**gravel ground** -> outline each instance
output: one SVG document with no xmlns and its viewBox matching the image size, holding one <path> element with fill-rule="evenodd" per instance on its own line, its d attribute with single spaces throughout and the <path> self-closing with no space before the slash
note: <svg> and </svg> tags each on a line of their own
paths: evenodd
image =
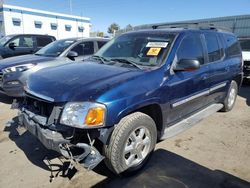
<svg viewBox="0 0 250 188">
<path fill-rule="evenodd" d="M 47 150 L 30 134 L 22 130 L 17 130 L 14 123 L 18 112 L 10 109 L 11 99 L 0 96 L 0 160 L 1 167 L 0 174 L 0 187 L 10 188 L 23 187 L 61 187 L 65 188 L 74 187 L 148 187 L 195 188 L 250 188 L 250 86 L 244 86 L 238 96 L 235 108 L 230 113 L 217 113 L 202 121 L 191 129 L 177 136 L 162 142 L 158 143 L 154 154 L 145 168 L 138 174 L 130 177 L 122 178 L 112 176 L 105 167 L 101 165 L 94 171 L 87 171 L 77 166 L 78 172 L 72 177 L 67 177 L 63 176 L 63 170 L 66 163 L 63 159 L 59 158 L 56 153 Z M 54 177 L 52 179 L 48 160 L 50 162 Z"/>
</svg>

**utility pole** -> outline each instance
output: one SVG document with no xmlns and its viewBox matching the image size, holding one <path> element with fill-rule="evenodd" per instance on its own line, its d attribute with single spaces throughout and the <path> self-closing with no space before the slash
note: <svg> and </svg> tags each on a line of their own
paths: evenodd
<svg viewBox="0 0 250 188">
<path fill-rule="evenodd" d="M 72 13 L 72 0 L 69 0 L 70 12 L 71 15 Z"/>
</svg>

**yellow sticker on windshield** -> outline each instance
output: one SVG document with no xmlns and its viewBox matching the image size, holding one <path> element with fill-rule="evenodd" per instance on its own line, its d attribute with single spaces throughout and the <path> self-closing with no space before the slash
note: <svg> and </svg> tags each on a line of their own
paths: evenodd
<svg viewBox="0 0 250 188">
<path fill-rule="evenodd" d="M 150 48 L 147 53 L 147 56 L 156 56 L 160 53 L 161 49 L 162 48 Z"/>
</svg>

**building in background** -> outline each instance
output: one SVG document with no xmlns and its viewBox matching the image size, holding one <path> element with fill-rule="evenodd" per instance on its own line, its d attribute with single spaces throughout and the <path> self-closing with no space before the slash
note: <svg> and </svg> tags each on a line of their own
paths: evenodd
<svg viewBox="0 0 250 188">
<path fill-rule="evenodd" d="M 241 37 L 250 37 L 250 15 L 241 15 L 237 16 L 233 16 L 221 17 L 204 19 L 192 20 L 176 22 L 168 22 L 162 23 L 148 24 L 136 26 L 130 29 L 131 30 L 136 30 L 152 28 L 153 25 L 159 25 L 163 24 L 167 27 L 175 26 L 179 25 L 180 27 L 182 23 L 184 25 L 188 25 L 189 22 L 191 24 L 189 25 L 195 26 L 191 23 L 198 23 L 200 24 L 218 26 L 226 28 L 234 33 L 236 36 Z M 127 29 L 123 29 L 119 31 L 116 33 L 119 34 L 129 31 Z"/>
<path fill-rule="evenodd" d="M 54 36 L 58 39 L 73 37 L 89 37 L 91 24 L 90 23 L 90 18 L 70 15 L 39 10 L 21 7 L 14 6 L 10 5 L 2 4 L 0 6 L 0 34 L 3 36 L 13 34 L 46 34 Z"/>
</svg>

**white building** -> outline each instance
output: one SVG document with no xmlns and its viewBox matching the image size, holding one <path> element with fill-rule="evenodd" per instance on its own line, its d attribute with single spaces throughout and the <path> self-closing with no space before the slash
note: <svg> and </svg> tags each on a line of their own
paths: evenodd
<svg viewBox="0 0 250 188">
<path fill-rule="evenodd" d="M 4 36 L 12 34 L 46 34 L 54 36 L 58 39 L 74 37 L 89 37 L 91 24 L 90 23 L 90 18 L 70 15 L 51 12 L 33 9 L 3 4 L 0 7 L 0 34 Z"/>
</svg>

